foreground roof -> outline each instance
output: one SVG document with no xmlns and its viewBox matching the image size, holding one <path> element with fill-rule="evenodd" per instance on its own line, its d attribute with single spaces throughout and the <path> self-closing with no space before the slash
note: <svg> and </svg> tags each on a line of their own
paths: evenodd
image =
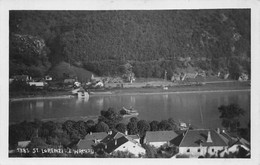
<svg viewBox="0 0 260 165">
<path fill-rule="evenodd" d="M 228 146 L 228 145 L 220 136 L 215 130 L 203 129 L 197 129 L 195 130 L 188 130 L 184 136 L 179 146 L 180 147 L 199 147 L 200 145 L 205 146 Z M 210 131 L 210 134 L 212 142 L 207 142 L 208 134 Z"/>
<path fill-rule="evenodd" d="M 141 146 L 141 145 L 131 137 L 124 134 L 120 132 L 118 132 L 112 131 L 112 133 L 106 136 L 101 142 L 102 143 L 105 145 L 105 149 L 104 147 L 105 152 L 110 153 L 112 152 L 125 143 L 129 141 L 139 146 L 140 148 Z"/>
<path fill-rule="evenodd" d="M 92 149 L 92 146 L 95 144 L 93 140 L 83 140 L 81 138 L 77 144 L 77 148 L 80 149 Z"/>
<path fill-rule="evenodd" d="M 227 144 L 230 146 L 231 146 L 238 141 L 237 140 L 237 139 L 232 137 L 228 134 L 222 131 L 221 131 L 219 135 L 226 143 Z"/>
<path fill-rule="evenodd" d="M 145 137 L 147 142 L 162 142 L 169 141 L 173 139 L 178 136 L 174 131 L 152 131 L 154 132 L 150 131 L 148 131 L 147 130 L 146 135 Z"/>
<path fill-rule="evenodd" d="M 27 147 L 30 143 L 32 141 L 19 141 L 18 143 L 18 147 L 23 147 L 21 148 Z"/>
<path fill-rule="evenodd" d="M 137 135 L 126 135 L 129 137 L 136 140 L 136 139 L 140 139 L 141 138 Z"/>
<path fill-rule="evenodd" d="M 93 133 L 87 134 L 84 138 L 84 140 L 101 140 L 105 138 L 108 134 L 105 132 L 95 132 L 97 133 Z"/>
</svg>

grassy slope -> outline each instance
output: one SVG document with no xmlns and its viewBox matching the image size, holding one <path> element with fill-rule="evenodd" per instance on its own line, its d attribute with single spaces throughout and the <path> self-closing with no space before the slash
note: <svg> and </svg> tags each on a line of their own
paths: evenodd
<svg viewBox="0 0 260 165">
<path fill-rule="evenodd" d="M 91 77 L 91 76 L 93 73 L 86 70 L 85 69 L 73 66 L 68 63 L 64 62 L 61 62 L 50 70 L 49 73 L 56 78 L 63 78 L 63 73 L 69 74 L 69 75 L 73 76 L 77 76 L 78 80 L 81 81 L 88 81 Z"/>
</svg>

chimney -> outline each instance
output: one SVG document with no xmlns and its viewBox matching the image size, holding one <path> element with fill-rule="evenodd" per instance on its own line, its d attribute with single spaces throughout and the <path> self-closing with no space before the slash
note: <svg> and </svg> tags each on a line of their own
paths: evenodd
<svg viewBox="0 0 260 165">
<path fill-rule="evenodd" d="M 115 145 L 117 145 L 117 140 L 115 140 Z"/>
<path fill-rule="evenodd" d="M 217 128 L 217 133 L 220 134 L 220 128 Z"/>
<path fill-rule="evenodd" d="M 202 147 L 203 140 L 200 140 L 199 143 L 200 147 Z"/>
<path fill-rule="evenodd" d="M 126 129 L 125 134 L 126 135 L 128 135 L 128 131 Z"/>
<path fill-rule="evenodd" d="M 112 131 L 108 131 L 108 135 L 112 135 Z"/>
<path fill-rule="evenodd" d="M 205 142 L 210 143 L 212 143 L 213 142 L 211 138 L 211 134 L 209 130 L 208 132 L 207 141 Z"/>
<path fill-rule="evenodd" d="M 107 149 L 107 144 L 105 144 L 105 149 Z"/>
<path fill-rule="evenodd" d="M 92 135 L 92 132 L 88 133 L 91 135 Z"/>
</svg>

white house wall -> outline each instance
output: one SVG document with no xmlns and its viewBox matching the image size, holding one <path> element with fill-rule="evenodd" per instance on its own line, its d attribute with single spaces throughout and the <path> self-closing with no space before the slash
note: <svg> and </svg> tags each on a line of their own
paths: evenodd
<svg viewBox="0 0 260 165">
<path fill-rule="evenodd" d="M 37 87 L 43 87 L 44 86 L 44 82 L 29 82 L 30 87 L 31 86 L 35 85 Z"/>
<path fill-rule="evenodd" d="M 251 150 L 247 147 L 243 145 L 237 144 L 233 145 L 232 147 L 228 148 L 228 152 L 230 153 L 234 153 L 239 151 L 239 147 L 243 147 L 245 150 L 249 151 Z"/>
<path fill-rule="evenodd" d="M 216 146 L 212 146 L 210 147 L 180 147 L 179 149 L 179 153 L 181 154 L 185 154 L 195 156 L 193 157 L 203 156 L 207 153 L 209 153 L 211 155 L 216 155 L 217 157 L 218 151 L 222 151 L 226 149 L 227 147 Z M 189 153 L 188 151 L 189 149 Z"/>
<path fill-rule="evenodd" d="M 115 151 L 127 151 L 135 155 L 136 156 L 138 156 L 140 154 L 145 154 L 145 149 L 136 144 L 133 143 L 129 141 L 125 143 L 116 149 Z"/>
<path fill-rule="evenodd" d="M 148 144 L 153 146 L 157 148 L 158 148 L 163 145 L 167 143 L 168 142 L 149 142 Z"/>
</svg>

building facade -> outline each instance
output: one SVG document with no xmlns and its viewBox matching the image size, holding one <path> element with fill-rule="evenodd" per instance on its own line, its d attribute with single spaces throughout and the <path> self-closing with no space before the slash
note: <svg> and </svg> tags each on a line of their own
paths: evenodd
<svg viewBox="0 0 260 165">
<path fill-rule="evenodd" d="M 199 129 L 195 130 L 187 130 L 187 131 L 184 135 L 178 147 L 179 147 L 179 154 L 185 155 L 189 155 L 189 157 L 194 157 L 205 156 L 206 154 L 218 156 L 219 153 L 227 149 L 228 145 L 220 136 L 215 130 L 205 129 Z"/>
</svg>

